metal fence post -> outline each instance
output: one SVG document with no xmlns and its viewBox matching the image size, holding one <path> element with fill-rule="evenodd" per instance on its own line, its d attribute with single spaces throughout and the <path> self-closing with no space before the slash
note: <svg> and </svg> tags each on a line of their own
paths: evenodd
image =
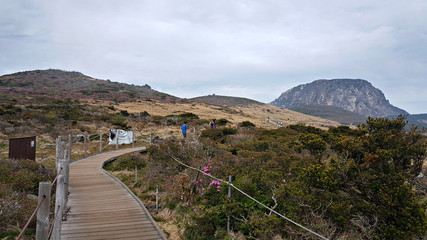
<svg viewBox="0 0 427 240">
<path fill-rule="evenodd" d="M 136 147 L 135 146 L 135 133 L 133 129 L 132 131 L 132 148 Z"/>
<path fill-rule="evenodd" d="M 40 182 L 39 185 L 38 200 L 38 204 L 43 198 L 44 195 L 45 197 L 44 201 L 41 205 L 37 213 L 37 219 L 36 236 L 36 240 L 45 240 L 48 238 L 49 232 L 49 223 L 50 225 L 49 218 L 50 205 L 51 195 L 51 183 L 49 182 Z"/>
<path fill-rule="evenodd" d="M 152 144 L 152 131 L 150 127 L 149 140 L 149 144 Z"/>
<path fill-rule="evenodd" d="M 138 179 L 138 177 L 137 174 L 138 176 L 137 171 L 137 166 L 135 166 L 135 183 L 137 183 Z"/>
</svg>

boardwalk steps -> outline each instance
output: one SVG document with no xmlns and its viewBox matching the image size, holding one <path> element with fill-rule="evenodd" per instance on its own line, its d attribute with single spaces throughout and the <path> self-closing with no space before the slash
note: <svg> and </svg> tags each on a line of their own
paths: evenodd
<svg viewBox="0 0 427 240">
<path fill-rule="evenodd" d="M 166 239 L 163 234 L 141 202 L 119 181 L 105 172 L 102 168 L 103 163 L 126 153 L 146 150 L 142 146 L 141 148 L 123 149 L 93 156 L 74 163 L 70 165 L 70 180 L 68 205 L 71 211 L 67 216 L 67 221 L 62 221 L 61 239 L 83 239 L 87 240 L 128 239 L 139 239 L 143 240 Z"/>
</svg>

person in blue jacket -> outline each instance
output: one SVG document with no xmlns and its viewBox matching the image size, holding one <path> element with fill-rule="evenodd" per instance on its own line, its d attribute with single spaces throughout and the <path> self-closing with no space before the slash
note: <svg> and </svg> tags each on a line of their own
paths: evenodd
<svg viewBox="0 0 427 240">
<path fill-rule="evenodd" d="M 186 124 L 188 123 L 186 122 L 185 121 L 181 128 L 182 130 L 183 137 L 186 138 L 187 131 L 188 127 Z"/>
</svg>

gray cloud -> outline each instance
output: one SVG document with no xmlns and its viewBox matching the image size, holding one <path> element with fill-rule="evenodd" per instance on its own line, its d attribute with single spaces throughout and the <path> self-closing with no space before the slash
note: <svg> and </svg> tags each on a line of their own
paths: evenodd
<svg viewBox="0 0 427 240">
<path fill-rule="evenodd" d="M 295 2 L 274 0 L 259 1 L 193 1 L 121 1 L 105 0 L 101 1 L 65 0 L 54 1 L 28 0 L 23 1 L 5 0 L 0 7 L 1 12 L 0 19 L 0 74 L 24 70 L 54 68 L 79 71 L 90 76 L 141 85 L 147 83 L 156 89 L 182 97 L 192 97 L 212 93 L 253 98 L 260 101 L 269 102 L 291 87 L 322 78 L 363 78 L 382 90 L 391 103 L 412 113 L 427 112 L 427 82 L 424 78 L 427 74 L 427 25 L 427 2 L 421 0 L 405 1 L 340 1 L 336 0 Z"/>
</svg>

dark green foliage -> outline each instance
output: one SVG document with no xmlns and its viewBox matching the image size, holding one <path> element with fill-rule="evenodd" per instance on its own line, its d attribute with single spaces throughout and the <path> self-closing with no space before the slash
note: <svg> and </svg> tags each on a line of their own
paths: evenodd
<svg viewBox="0 0 427 240">
<path fill-rule="evenodd" d="M 221 118 L 216 120 L 216 124 L 219 126 L 225 126 L 229 121 L 227 119 Z"/>
<path fill-rule="evenodd" d="M 38 191 L 39 182 L 48 181 L 52 181 L 55 177 L 55 171 L 46 169 L 41 165 L 31 160 L 16 160 L 0 159 L 0 207 L 1 211 L 0 218 L 0 234 L 1 238 L 10 239 L 6 237 L 16 236 L 20 233 L 8 230 L 15 229 L 16 225 L 23 226 L 29 218 L 37 205 L 37 200 L 31 199 L 27 196 L 30 194 L 37 195 Z M 32 222 L 29 229 L 26 234 L 34 234 L 35 226 Z"/>
<path fill-rule="evenodd" d="M 178 115 L 180 118 L 185 119 L 199 119 L 199 118 L 196 114 L 190 113 L 185 113 Z"/>
<path fill-rule="evenodd" d="M 157 148 L 150 149 L 153 167 L 157 164 L 163 164 L 158 167 L 160 174 L 183 176 L 179 173 L 189 174 L 190 178 L 181 178 L 183 186 L 194 191 L 188 191 L 194 197 L 173 198 L 172 203 L 192 205 L 185 213 L 191 212 L 191 223 L 187 223 L 184 234 L 186 239 L 200 239 L 202 235 L 207 239 L 222 239 L 227 216 L 232 215 L 232 228 L 234 232 L 239 232 L 249 238 L 270 239 L 278 235 L 286 239 L 310 239 L 314 236 L 300 230 L 274 215 L 240 193 L 232 190 L 232 198 L 228 199 L 226 194 L 227 186 L 208 188 L 211 179 L 191 171 L 171 160 L 171 156 L 175 156 L 182 161 L 203 170 L 207 166 L 212 175 L 224 178 L 231 175 L 233 184 L 245 192 L 268 206 L 274 206 L 275 210 L 300 223 L 318 232 L 324 233 L 331 239 L 347 239 L 349 235 L 356 239 L 417 239 L 425 235 L 427 228 L 426 203 L 424 194 L 414 184 L 414 177 L 420 172 L 422 163 L 426 156 L 426 140 L 416 129 L 406 132 L 404 116 L 394 119 L 370 118 L 356 130 L 345 127 L 332 128 L 327 131 L 308 126 L 298 125 L 272 130 L 263 130 L 242 128 L 238 131 L 219 128 L 202 131 L 202 138 L 215 140 L 217 144 L 205 143 L 195 146 L 168 143 Z M 194 183 L 198 178 L 203 178 L 204 182 Z M 212 155 L 202 155 L 208 152 L 216 152 Z"/>
<path fill-rule="evenodd" d="M 242 127 L 255 127 L 255 124 L 251 123 L 253 122 L 248 121 L 244 121 L 240 123 L 239 126 Z"/>
<path fill-rule="evenodd" d="M 112 116 L 111 116 L 110 120 L 111 124 L 112 124 L 116 126 L 118 126 L 124 129 L 127 129 L 128 127 L 126 121 L 127 119 L 121 115 L 114 115 Z"/>
<path fill-rule="evenodd" d="M 49 180 L 54 178 L 55 173 L 51 170 L 46 169 L 41 165 L 32 160 L 0 160 L 0 184 L 6 184 L 16 191 L 34 193 L 32 194 L 37 194 L 38 184 L 40 182 Z"/>
<path fill-rule="evenodd" d="M 238 131 L 234 128 L 224 128 L 223 127 L 222 132 L 224 136 L 228 135 L 232 135 L 236 133 Z"/>
<path fill-rule="evenodd" d="M 122 110 L 121 109 L 120 114 L 125 117 L 129 116 L 129 115 L 128 111 L 124 110 Z"/>
<path fill-rule="evenodd" d="M 123 155 L 116 159 L 116 160 L 109 163 L 104 166 L 104 169 L 111 171 L 130 170 L 136 169 L 134 168 L 137 167 L 137 169 L 142 169 L 146 167 L 147 165 L 147 161 L 146 159 L 142 157 L 142 155 L 138 153 L 133 153 L 135 154 L 129 154 Z"/>
<path fill-rule="evenodd" d="M 304 124 L 297 124 L 293 125 L 290 125 L 286 127 L 295 130 L 299 133 L 308 133 L 319 134 L 323 131 L 320 129 L 316 128 L 312 126 L 307 126 Z"/>
<path fill-rule="evenodd" d="M 212 129 L 207 129 L 202 131 L 201 136 L 201 137 L 205 138 L 209 138 L 213 140 L 217 140 L 223 138 L 224 136 L 236 134 L 235 133 L 238 131 L 234 128 L 214 128 Z"/>
</svg>

